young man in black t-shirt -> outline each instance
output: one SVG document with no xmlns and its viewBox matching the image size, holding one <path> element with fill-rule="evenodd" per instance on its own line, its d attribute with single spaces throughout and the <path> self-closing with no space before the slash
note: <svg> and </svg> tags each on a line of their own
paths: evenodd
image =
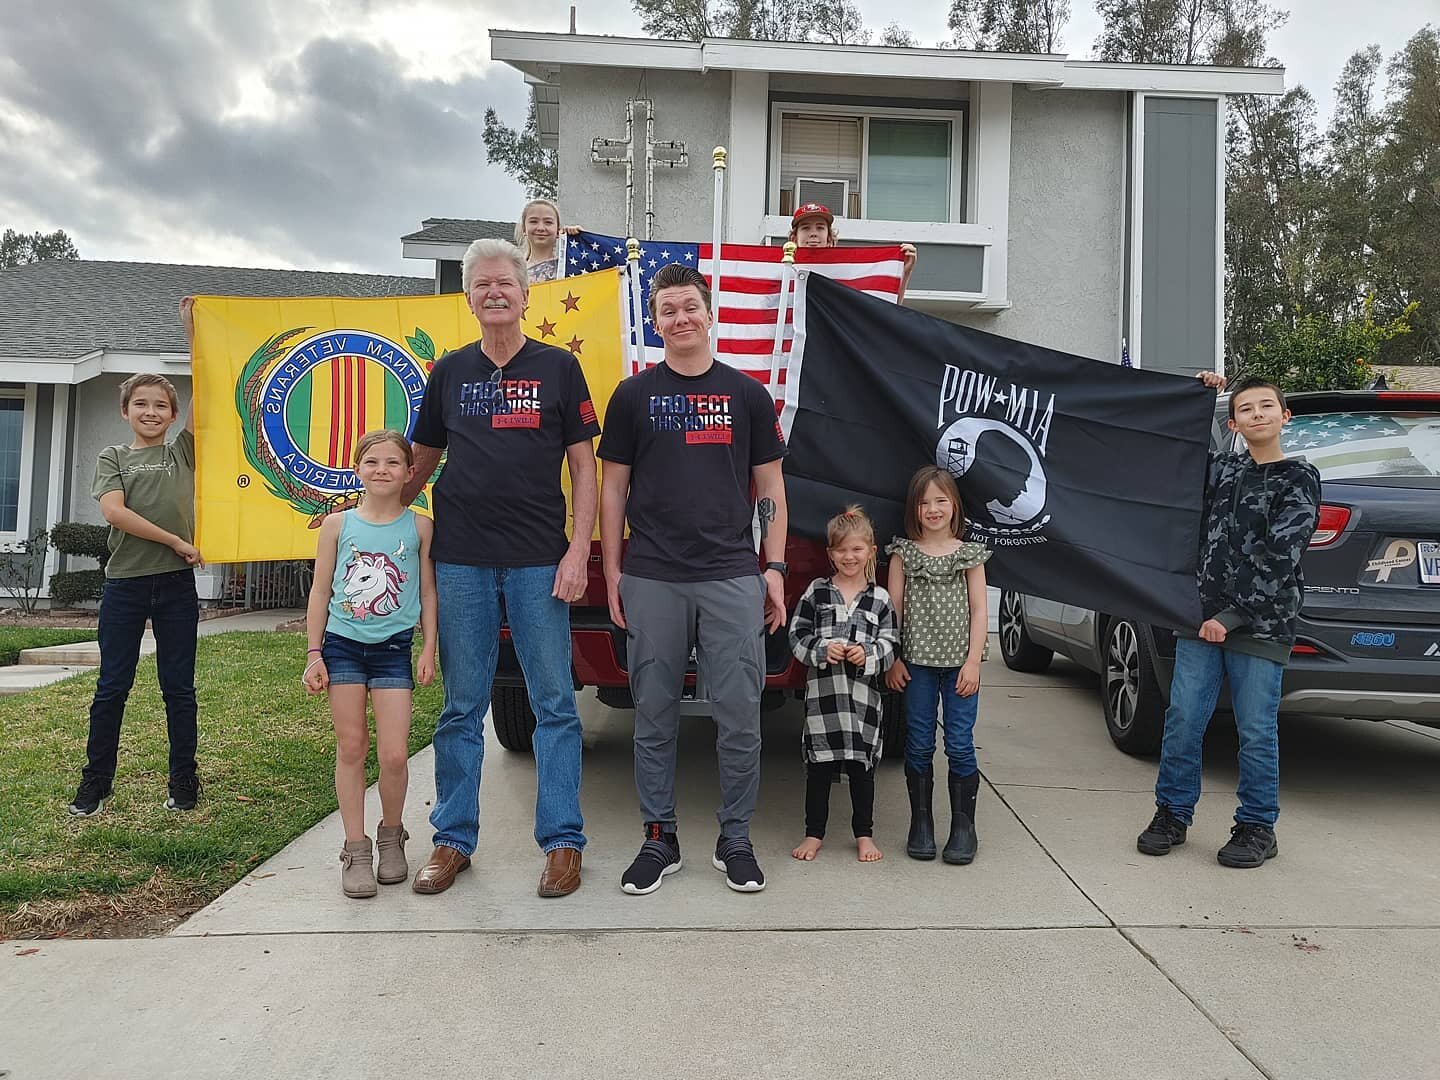
<svg viewBox="0 0 1440 1080">
<path fill-rule="evenodd" d="M 749 824 L 759 792 L 760 700 L 765 675 L 764 632 L 784 626 L 784 556 L 787 516 L 781 460 L 786 451 L 771 397 L 758 381 L 714 359 L 709 349 L 710 293 L 703 276 L 692 268 L 671 264 L 654 275 L 650 300 L 651 318 L 665 345 L 665 361 L 622 382 L 611 399 L 598 455 L 605 463 L 600 532 L 611 617 L 628 634 L 627 663 L 635 706 L 635 775 L 646 834 L 641 850 L 621 881 L 625 893 L 648 894 L 681 866 L 674 793 L 680 699 L 692 646 L 711 702 L 721 783 L 720 834 L 712 861 L 735 891 L 759 891 L 766 884 L 749 839 Z M 753 543 L 752 521 L 758 508 L 766 566 L 762 575 Z M 627 517 L 632 530 L 621 573 L 622 538 Z"/>
<path fill-rule="evenodd" d="M 535 839 L 547 857 L 538 895 L 563 896 L 578 888 L 584 836 L 580 806 L 581 726 L 573 692 L 568 605 L 583 597 L 598 495 L 591 439 L 600 433 L 584 374 L 571 353 L 527 338 L 519 326 L 528 298 L 527 267 L 517 248 L 503 240 L 477 240 L 466 253 L 462 274 L 469 304 L 483 330 L 483 339 L 443 356 L 429 379 L 413 433 L 415 475 L 405 494 L 412 501 L 448 449 L 447 463 L 433 490 L 435 527 L 432 547 L 439 598 L 440 654 L 446 699 L 434 733 L 436 800 L 431 815 L 434 853 L 412 882 L 416 893 L 443 892 L 469 864 L 478 839 L 478 796 L 484 748 L 483 729 L 498 657 L 502 604 L 536 719 L 533 742 L 537 779 Z M 562 460 L 571 476 L 574 511 L 572 535 L 565 536 L 566 504 L 559 480 Z"/>
</svg>

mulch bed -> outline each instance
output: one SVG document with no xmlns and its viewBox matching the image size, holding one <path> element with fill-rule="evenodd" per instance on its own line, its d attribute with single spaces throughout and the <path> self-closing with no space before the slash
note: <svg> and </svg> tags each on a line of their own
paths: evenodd
<svg viewBox="0 0 1440 1080">
<path fill-rule="evenodd" d="M 46 609 L 28 615 L 16 613 L 12 610 L 0 612 L 0 626 L 39 628 L 98 628 L 98 611 L 83 609 Z M 202 608 L 200 614 L 202 621 L 239 614 L 247 610 L 243 608 Z"/>
</svg>

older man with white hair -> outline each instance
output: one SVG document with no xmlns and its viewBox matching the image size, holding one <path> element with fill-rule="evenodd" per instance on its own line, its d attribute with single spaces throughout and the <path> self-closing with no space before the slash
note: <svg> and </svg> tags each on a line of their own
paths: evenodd
<svg viewBox="0 0 1440 1080">
<path fill-rule="evenodd" d="M 582 598 L 598 498 L 592 440 L 600 431 L 582 368 L 571 353 L 524 336 L 520 323 L 529 299 L 526 261 L 514 244 L 486 238 L 471 245 L 463 259 L 462 282 L 482 338 L 439 359 L 429 380 L 413 434 L 415 473 L 405 495 L 412 501 L 447 450 L 447 463 L 434 489 L 434 537 L 444 704 L 434 735 L 436 801 L 430 817 L 435 851 L 412 882 L 416 893 L 441 893 L 468 867 L 478 841 L 480 777 L 484 750 L 483 721 L 491 700 L 503 607 L 536 719 L 533 743 L 537 781 L 535 838 L 546 857 L 538 895 L 563 897 L 578 888 L 584 836 L 580 806 L 581 728 L 572 685 L 568 605 Z M 573 530 L 567 539 L 560 461 L 567 462 L 573 491 Z"/>
</svg>

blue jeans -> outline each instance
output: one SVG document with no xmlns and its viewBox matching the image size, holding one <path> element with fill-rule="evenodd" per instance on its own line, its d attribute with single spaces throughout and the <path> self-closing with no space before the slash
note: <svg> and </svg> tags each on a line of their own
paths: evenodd
<svg viewBox="0 0 1440 1080">
<path fill-rule="evenodd" d="M 1223 678 L 1228 675 L 1232 704 L 1239 736 L 1239 801 L 1235 821 L 1273 827 L 1278 817 L 1279 770 L 1277 716 L 1284 666 L 1271 660 L 1228 650 L 1201 640 L 1181 638 L 1176 641 L 1176 658 L 1170 704 L 1167 710 L 1156 794 L 1157 806 L 1167 808 L 1188 827 L 1201 791 L 1203 765 L 1202 742 L 1215 708 Z"/>
<path fill-rule="evenodd" d="M 904 691 L 903 702 L 906 725 L 905 762 L 907 770 L 924 775 L 931 773 L 936 745 L 937 714 L 943 724 L 945 752 L 949 762 L 949 774 L 958 777 L 967 776 L 979 771 L 972 741 L 978 706 L 978 693 L 964 698 L 955 689 L 960 667 L 939 668 L 907 663 L 911 678 Z"/>
<path fill-rule="evenodd" d="M 193 777 L 196 773 L 197 709 L 194 679 L 199 609 L 193 569 L 106 581 L 100 608 L 98 634 L 101 661 L 97 685 L 90 712 L 85 778 L 111 783 L 116 771 L 122 715 L 135 677 L 146 620 L 150 619 L 155 637 L 158 679 L 165 704 L 169 750 L 169 774 L 172 779 Z"/>
<path fill-rule="evenodd" d="M 581 770 L 581 729 L 571 677 L 571 647 L 568 604 L 552 595 L 556 565 L 517 568 L 485 567 L 437 562 L 439 653 L 443 675 L 444 703 L 433 738 L 437 798 L 430 817 L 436 846 L 449 846 L 469 857 L 478 843 L 480 777 L 484 754 L 483 721 L 490 706 L 492 686 L 498 658 L 502 595 L 504 608 L 537 723 L 533 739 L 537 786 L 534 836 L 545 853 L 561 847 L 585 848 L 579 797 Z"/>
</svg>

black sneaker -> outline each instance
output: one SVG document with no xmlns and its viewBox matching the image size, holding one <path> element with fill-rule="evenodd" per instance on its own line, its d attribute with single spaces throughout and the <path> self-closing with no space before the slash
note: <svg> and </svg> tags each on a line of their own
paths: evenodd
<svg viewBox="0 0 1440 1080">
<path fill-rule="evenodd" d="M 1183 823 L 1166 807 L 1158 807 L 1149 825 L 1137 838 L 1136 847 L 1142 853 L 1154 856 L 1162 856 L 1169 853 L 1172 848 L 1182 845 L 1186 842 L 1187 826 Z"/>
<path fill-rule="evenodd" d="M 72 816 L 81 817 L 93 816 L 101 811 L 113 793 L 111 781 L 86 778 L 81 781 L 74 799 L 67 809 Z"/>
<path fill-rule="evenodd" d="M 1273 830 L 1260 824 L 1237 822 L 1232 828 L 1230 841 L 1217 852 L 1217 860 L 1221 865 L 1233 868 L 1257 868 L 1278 854 L 1278 844 Z"/>
<path fill-rule="evenodd" d="M 757 892 L 765 889 L 765 879 L 756 859 L 752 844 L 748 838 L 736 838 L 728 839 L 722 836 L 718 841 L 712 862 L 716 869 L 726 873 L 726 884 L 733 890 L 743 892 Z"/>
<path fill-rule="evenodd" d="M 168 787 L 168 797 L 165 803 L 165 809 L 169 811 L 189 811 L 195 809 L 202 787 L 199 778 L 194 775 L 180 777 L 174 777 L 170 779 Z"/>
<path fill-rule="evenodd" d="M 646 895 L 658 890 L 666 876 L 682 869 L 682 861 L 677 835 L 673 832 L 664 832 L 661 823 L 650 822 L 645 825 L 646 838 L 637 856 L 622 876 L 621 889 L 626 893 L 634 895 Z"/>
</svg>

